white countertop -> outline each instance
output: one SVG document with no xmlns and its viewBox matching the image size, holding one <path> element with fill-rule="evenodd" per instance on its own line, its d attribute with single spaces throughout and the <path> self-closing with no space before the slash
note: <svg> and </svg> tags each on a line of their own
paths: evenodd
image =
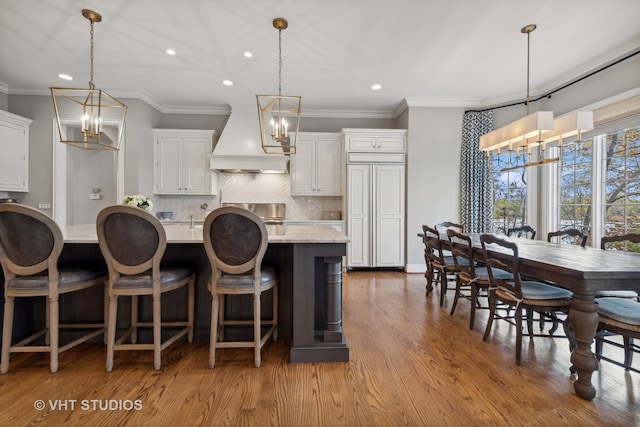
<svg viewBox="0 0 640 427">
<path fill-rule="evenodd" d="M 338 231 L 329 225 L 291 225 L 267 225 L 267 229 L 269 236 L 269 243 L 347 243 L 350 239 L 342 232 Z M 202 230 L 202 225 L 198 224 L 194 228 L 190 228 L 188 224 L 174 223 L 170 224 L 164 223 L 168 243 L 200 243 L 203 241 Z M 84 225 L 74 225 L 63 228 L 63 234 L 65 243 L 97 243 L 97 234 L 95 224 L 88 224 Z"/>
</svg>

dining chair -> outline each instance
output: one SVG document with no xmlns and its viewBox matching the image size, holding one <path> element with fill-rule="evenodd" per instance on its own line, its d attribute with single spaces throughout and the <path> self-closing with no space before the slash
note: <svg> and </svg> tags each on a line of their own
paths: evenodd
<svg viewBox="0 0 640 427">
<path fill-rule="evenodd" d="M 528 335 L 532 340 L 534 336 L 556 337 L 556 335 L 533 335 L 533 312 L 544 313 L 561 310 L 568 313 L 572 294 L 569 290 L 532 280 L 523 280 L 519 272 L 519 266 L 518 245 L 492 234 L 481 234 L 480 239 L 490 280 L 489 297 L 490 312 L 483 338 L 484 342 L 488 339 L 494 318 L 506 320 L 511 323 L 513 321 L 500 316 L 496 316 L 496 308 L 499 301 L 514 308 L 515 316 L 513 323 L 516 327 L 516 364 L 520 365 L 521 361 L 523 326 L 523 319 L 527 324 Z M 563 325 L 571 348 L 575 348 L 575 340 L 572 335 L 568 320 Z M 504 279 L 495 273 L 496 269 L 511 273 L 511 279 Z M 526 318 L 522 313 L 526 312 Z"/>
<path fill-rule="evenodd" d="M 580 247 L 585 247 L 587 241 L 588 235 L 583 233 L 579 230 L 574 228 L 568 228 L 547 233 L 547 242 L 568 243 L 579 244 Z M 541 315 L 539 323 L 541 332 L 544 328 L 545 322 L 545 317 L 550 317 L 553 322 L 552 326 L 549 331 L 549 334 L 554 334 L 557 329 L 559 321 L 556 312 L 551 312 L 546 314 L 548 316 Z"/>
<path fill-rule="evenodd" d="M 59 299 L 60 295 L 87 289 L 97 286 L 103 287 L 107 279 L 107 271 L 104 265 L 67 265 L 58 262 L 63 249 L 63 235 L 59 227 L 51 218 L 39 211 L 23 204 L 0 204 L 0 261 L 4 276 L 4 313 L 0 373 L 8 373 L 11 353 L 24 352 L 50 352 L 50 371 L 55 374 L 59 368 L 58 358 L 59 354 L 104 333 L 106 315 L 99 323 L 60 323 L 59 314 Z M 34 333 L 28 337 L 12 345 L 13 333 L 14 307 L 15 298 L 43 297 L 47 299 L 44 329 Z M 85 330 L 82 334 L 64 345 L 60 345 L 60 333 L 62 329 Z M 104 298 L 100 299 L 100 310 L 105 315 Z M 35 341 L 44 336 L 41 343 L 34 344 Z"/>
<path fill-rule="evenodd" d="M 583 233 L 579 230 L 574 228 L 568 228 L 556 231 L 547 233 L 547 241 L 551 243 L 554 238 L 557 238 L 558 243 L 571 242 L 578 243 L 581 247 L 585 247 L 587 241 L 588 235 Z"/>
<path fill-rule="evenodd" d="M 124 350 L 153 350 L 154 370 L 161 370 L 161 352 L 180 338 L 186 335 L 188 342 L 192 342 L 194 319 L 194 294 L 195 274 L 190 267 L 180 266 L 164 266 L 161 261 L 167 246 L 167 240 L 164 228 L 158 219 L 148 212 L 136 207 L 124 205 L 108 206 L 100 211 L 97 217 L 97 233 L 99 246 L 107 265 L 109 273 L 108 286 L 109 310 L 107 333 L 107 351 L 106 370 L 111 372 L 114 362 L 114 352 Z M 187 286 L 186 320 L 162 321 L 161 298 L 163 294 Z M 116 338 L 118 302 L 120 296 L 131 297 L 130 327 Z M 139 297 L 152 297 L 151 321 L 141 320 L 138 310 Z M 138 329 L 152 327 L 152 343 L 138 343 Z M 170 328 L 179 328 L 162 342 L 162 331 Z M 125 342 L 129 338 L 130 342 Z"/>
<path fill-rule="evenodd" d="M 440 284 L 440 297 L 439 301 L 440 307 L 444 307 L 444 301 L 447 290 L 455 290 L 455 287 L 451 288 L 448 287 L 448 281 L 456 281 L 456 271 L 454 261 L 449 250 L 445 256 L 442 241 L 442 237 L 437 229 L 426 225 L 422 226 L 424 236 L 425 250 L 425 259 L 427 263 L 427 296 L 429 295 L 432 283 Z"/>
<path fill-rule="evenodd" d="M 602 312 L 600 324 L 596 336 L 596 355 L 599 359 L 603 359 L 618 365 L 624 366 L 626 370 L 631 369 L 631 364 L 634 348 L 633 340 L 634 336 L 633 313 L 634 304 L 624 303 L 620 299 L 628 300 L 634 303 L 638 301 L 638 292 L 633 290 L 615 290 L 596 290 L 596 300 L 599 304 L 598 313 Z M 640 234 L 634 233 L 601 237 L 601 250 L 609 250 L 622 249 L 631 244 L 640 244 Z M 610 339 L 611 335 L 622 335 L 625 360 L 623 364 L 610 358 L 602 357 L 604 343 L 620 346 L 616 341 Z M 605 307 L 600 307 L 601 302 Z M 625 315 L 631 317 L 626 319 Z"/>
<path fill-rule="evenodd" d="M 528 225 L 523 225 L 518 227 L 510 228 L 507 231 L 507 236 L 511 237 L 513 234 L 516 237 L 523 237 L 527 238 L 529 235 L 531 240 L 535 239 L 536 231 L 534 228 Z"/>
<path fill-rule="evenodd" d="M 488 309 L 488 306 L 482 306 L 479 301 L 481 291 L 488 292 L 490 283 L 486 266 L 477 266 L 474 257 L 472 240 L 470 236 L 460 233 L 454 229 L 448 229 L 447 233 L 457 275 L 455 295 L 450 314 L 453 315 L 460 297 L 464 297 L 470 299 L 470 314 L 469 329 L 474 330 L 476 310 L 478 308 Z M 512 278 L 511 274 L 505 271 L 494 269 L 493 274 L 504 279 Z M 463 292 L 464 287 L 468 289 L 469 294 L 465 295 Z"/>
<path fill-rule="evenodd" d="M 606 236 L 602 237 L 600 246 L 602 250 L 608 250 L 621 249 L 630 244 L 636 244 L 640 243 L 640 234 L 632 233 L 613 236 Z M 603 297 L 614 297 L 621 298 L 638 299 L 638 295 L 637 291 L 631 290 L 600 290 L 596 292 L 596 298 Z"/>
<path fill-rule="evenodd" d="M 638 346 L 634 345 L 633 338 L 640 338 L 640 302 L 631 299 L 623 298 L 604 297 L 597 299 L 599 320 L 598 329 L 596 335 L 596 357 L 624 367 L 626 371 L 632 370 L 638 371 L 632 368 L 633 353 L 640 350 Z M 624 348 L 624 362 L 621 363 L 611 358 L 603 356 L 602 351 L 604 342 L 620 347 Z M 622 335 L 623 339 L 622 345 L 616 342 L 606 339 L 606 333 Z"/>
<path fill-rule="evenodd" d="M 203 228 L 204 247 L 211 266 L 211 274 L 208 285 L 212 298 L 209 362 L 209 368 L 214 368 L 216 348 L 242 348 L 253 347 L 255 367 L 261 367 L 261 349 L 271 337 L 276 342 L 278 334 L 278 277 L 275 268 L 262 263 L 268 244 L 268 236 L 265 224 L 255 213 L 242 208 L 229 206 L 216 209 L 206 217 Z M 253 318 L 249 320 L 226 319 L 224 305 L 226 295 L 253 295 Z M 253 341 L 236 339 L 229 341 L 224 341 L 225 326 L 249 325 L 253 327 Z M 272 289 L 272 318 L 262 320 L 261 309 L 261 293 Z M 262 335 L 262 324 L 270 327 Z"/>
<path fill-rule="evenodd" d="M 437 231 L 431 227 L 423 224 L 422 227 L 423 232 L 422 236 L 425 247 L 424 251 L 424 255 L 426 267 L 425 277 L 427 282 L 425 287 L 426 289 L 426 296 L 429 296 L 433 289 L 433 284 L 439 284 L 441 280 L 440 274 L 444 271 L 444 261 L 441 260 L 441 242 Z"/>
</svg>

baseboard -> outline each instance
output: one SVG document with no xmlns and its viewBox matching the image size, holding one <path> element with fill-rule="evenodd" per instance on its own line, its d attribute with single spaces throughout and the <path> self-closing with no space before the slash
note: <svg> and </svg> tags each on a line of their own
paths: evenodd
<svg viewBox="0 0 640 427">
<path fill-rule="evenodd" d="M 407 264 L 405 269 L 406 273 L 419 273 L 423 274 L 426 272 L 426 268 L 425 264 Z"/>
</svg>

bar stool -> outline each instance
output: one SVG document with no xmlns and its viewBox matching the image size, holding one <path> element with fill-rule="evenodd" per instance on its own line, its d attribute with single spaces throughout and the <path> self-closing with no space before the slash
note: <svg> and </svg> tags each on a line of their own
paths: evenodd
<svg viewBox="0 0 640 427">
<path fill-rule="evenodd" d="M 139 208 L 123 205 L 106 207 L 98 214 L 97 221 L 98 242 L 109 269 L 108 289 L 109 303 L 109 319 L 107 331 L 107 352 L 106 371 L 112 371 L 115 350 L 154 350 L 154 369 L 158 371 L 161 367 L 161 352 L 182 336 L 187 335 L 188 342 L 192 342 L 194 318 L 194 292 L 195 274 L 190 268 L 161 266 L 161 261 L 167 246 L 166 234 L 162 224 L 151 214 Z M 187 319 L 183 321 L 161 322 L 161 295 L 185 286 L 188 288 Z M 118 296 L 131 296 L 131 327 L 116 340 L 116 328 Z M 138 296 L 151 296 L 153 300 L 152 323 L 138 320 Z M 153 343 L 137 344 L 137 332 L 140 327 L 153 327 Z M 162 342 L 161 331 L 163 327 L 181 328 Z M 123 342 L 130 336 L 130 343 Z"/>
<path fill-rule="evenodd" d="M 211 212 L 205 219 L 203 230 L 204 247 L 211 265 L 211 275 L 208 286 L 212 297 L 209 368 L 214 368 L 216 348 L 254 347 L 255 367 L 261 367 L 261 349 L 270 337 L 277 341 L 278 311 L 278 278 L 275 269 L 261 264 L 268 245 L 268 236 L 264 222 L 253 212 L 237 207 L 222 207 Z M 224 305 L 225 295 L 253 295 L 253 320 L 225 320 Z M 253 341 L 222 341 L 225 325 L 253 325 Z M 261 318 L 261 293 L 273 288 L 273 317 L 266 321 Z M 262 324 L 270 325 L 269 329 L 262 336 Z"/>
<path fill-rule="evenodd" d="M 5 302 L 0 373 L 8 373 L 10 354 L 18 352 L 50 352 L 50 369 L 52 373 L 58 372 L 58 354 L 105 332 L 104 321 L 99 323 L 59 323 L 59 295 L 103 285 L 107 279 L 105 266 L 82 265 L 83 267 L 58 265 L 58 261 L 63 248 L 63 235 L 57 224 L 49 217 L 37 210 L 23 204 L 0 204 L 0 260 L 4 275 L 4 292 Z M 12 340 L 14 309 L 14 301 L 16 297 L 42 297 L 48 299 L 45 329 L 37 332 L 13 345 Z M 59 333 L 60 329 L 92 329 L 65 345 L 59 346 Z M 44 335 L 45 345 L 28 345 Z M 100 301 L 104 313 L 104 302 Z"/>
</svg>

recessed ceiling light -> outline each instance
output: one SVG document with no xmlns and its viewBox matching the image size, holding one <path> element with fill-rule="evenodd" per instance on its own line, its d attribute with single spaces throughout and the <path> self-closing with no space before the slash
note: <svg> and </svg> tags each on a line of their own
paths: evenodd
<svg viewBox="0 0 640 427">
<path fill-rule="evenodd" d="M 378 90 L 382 89 L 382 85 L 377 83 L 375 85 L 374 83 L 371 87 L 372 90 Z"/>
<path fill-rule="evenodd" d="M 252 52 L 247 51 L 243 53 L 243 56 L 247 58 L 251 58 L 253 56 Z"/>
<path fill-rule="evenodd" d="M 73 77 L 67 74 L 58 74 L 58 76 L 60 79 L 67 80 L 73 80 Z"/>
<path fill-rule="evenodd" d="M 169 55 L 175 55 L 176 53 L 176 51 L 172 49 L 169 48 L 164 51 Z"/>
<path fill-rule="evenodd" d="M 223 79 L 222 84 L 227 86 L 231 86 L 233 85 L 233 81 L 229 80 L 224 80 Z"/>
</svg>

